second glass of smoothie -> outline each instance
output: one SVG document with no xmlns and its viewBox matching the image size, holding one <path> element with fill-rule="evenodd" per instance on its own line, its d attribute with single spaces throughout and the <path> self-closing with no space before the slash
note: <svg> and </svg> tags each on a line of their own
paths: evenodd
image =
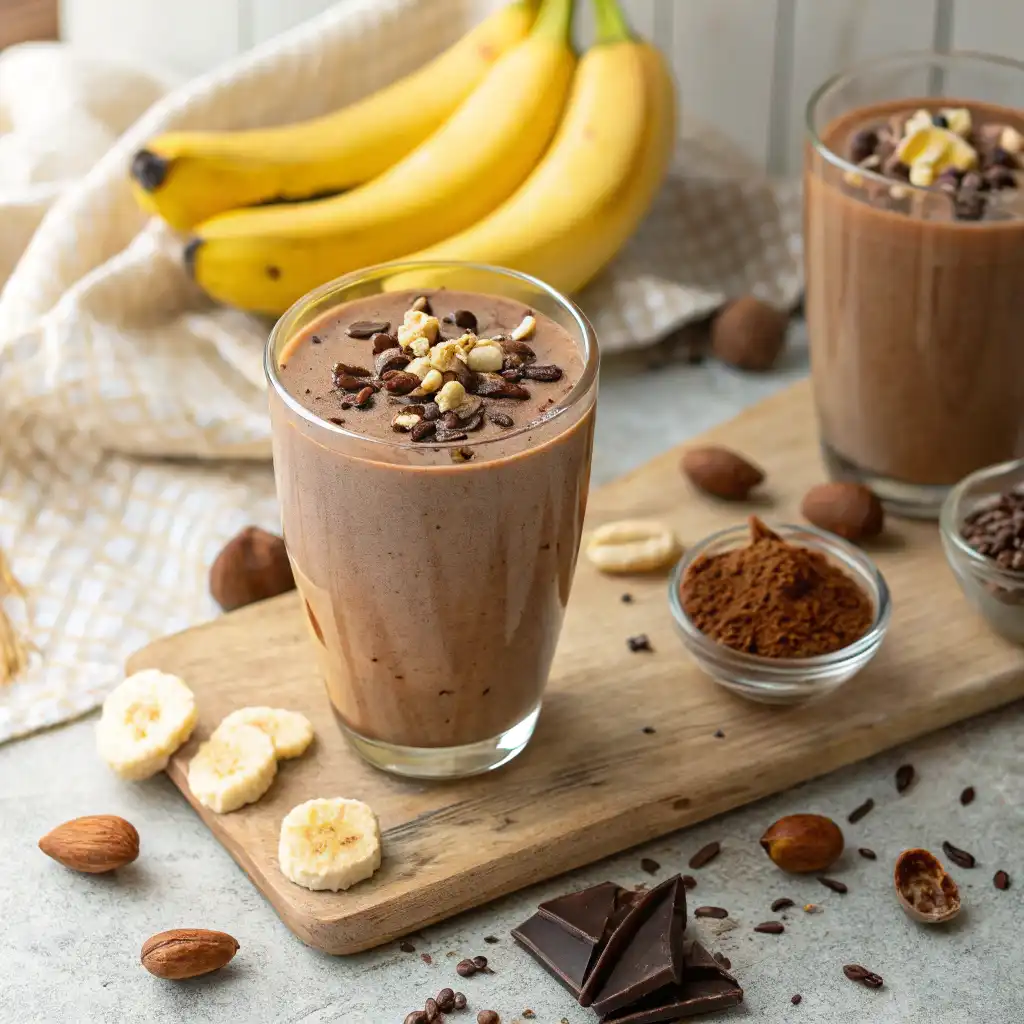
<svg viewBox="0 0 1024 1024">
<path fill-rule="evenodd" d="M 571 586 L 588 492 L 599 357 L 596 339 L 586 318 L 571 302 L 540 282 L 514 272 L 480 266 L 409 263 L 372 268 L 330 283 L 298 302 L 275 326 L 267 351 L 275 473 L 288 552 L 328 693 L 344 732 L 366 761 L 394 773 L 427 778 L 448 778 L 488 771 L 522 751 L 533 733 Z"/>
</svg>

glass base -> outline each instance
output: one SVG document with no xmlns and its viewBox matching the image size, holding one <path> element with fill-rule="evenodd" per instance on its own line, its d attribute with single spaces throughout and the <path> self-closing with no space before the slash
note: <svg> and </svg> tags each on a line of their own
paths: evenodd
<svg viewBox="0 0 1024 1024">
<path fill-rule="evenodd" d="M 821 450 L 828 473 L 833 479 L 854 481 L 870 487 L 881 500 L 887 512 L 899 517 L 918 519 L 938 520 L 942 505 L 951 487 L 944 485 L 920 485 L 907 483 L 873 473 L 856 465 L 838 453 L 826 443 L 822 441 Z"/>
<path fill-rule="evenodd" d="M 342 730 L 348 740 L 361 757 L 376 768 L 397 775 L 414 778 L 441 780 L 461 778 L 485 773 L 500 767 L 514 758 L 525 748 L 533 734 L 540 711 L 539 704 L 517 723 L 497 736 L 463 746 L 440 748 L 423 748 L 395 745 L 367 738 L 355 732 L 339 719 Z"/>
</svg>

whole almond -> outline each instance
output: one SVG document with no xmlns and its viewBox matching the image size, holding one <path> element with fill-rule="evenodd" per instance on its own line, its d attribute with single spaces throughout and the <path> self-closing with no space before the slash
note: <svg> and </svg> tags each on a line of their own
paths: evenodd
<svg viewBox="0 0 1024 1024">
<path fill-rule="evenodd" d="M 810 489 L 804 497 L 801 507 L 802 515 L 814 525 L 851 541 L 858 541 L 876 536 L 881 533 L 884 525 L 884 512 L 882 504 L 877 495 L 867 487 L 858 483 L 837 481 L 818 485 Z"/>
<path fill-rule="evenodd" d="M 728 500 L 742 500 L 765 479 L 764 471 L 738 453 L 722 446 L 708 446 L 686 450 L 681 461 L 681 470 L 697 488 L 716 497 Z"/>
<path fill-rule="evenodd" d="M 72 870 L 93 874 L 105 873 L 127 865 L 138 857 L 140 840 L 137 830 L 125 819 L 112 815 L 96 815 L 76 818 L 56 827 L 39 840 L 39 848 L 48 856 Z"/>
<path fill-rule="evenodd" d="M 239 943 L 227 933 L 203 929 L 172 929 L 151 936 L 143 945 L 141 953 L 141 963 L 152 975 L 169 980 L 180 980 L 195 977 L 216 971 L 229 963 L 239 949 Z"/>
<path fill-rule="evenodd" d="M 772 368 L 785 346 L 789 317 L 788 313 L 752 296 L 745 296 L 727 305 L 714 320 L 710 329 L 713 354 L 724 363 L 746 371 L 762 372 Z"/>
</svg>

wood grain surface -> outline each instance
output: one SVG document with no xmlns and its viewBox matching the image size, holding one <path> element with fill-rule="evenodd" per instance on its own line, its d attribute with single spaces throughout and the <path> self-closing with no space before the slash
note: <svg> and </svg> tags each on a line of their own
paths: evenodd
<svg viewBox="0 0 1024 1024">
<path fill-rule="evenodd" d="M 749 703 L 722 690 L 696 669 L 678 640 L 668 611 L 665 577 L 619 579 L 601 576 L 582 559 L 544 708 L 533 743 L 514 763 L 486 777 L 432 785 L 394 779 L 363 765 L 342 740 L 318 679 L 295 595 L 284 596 L 155 643 L 131 658 L 130 670 L 153 666 L 183 675 L 197 695 L 201 716 L 196 737 L 173 758 L 168 773 L 188 798 L 185 770 L 193 750 L 227 712 L 244 705 L 269 704 L 302 710 L 313 720 L 318 739 L 305 758 L 282 763 L 275 783 L 260 803 L 221 817 L 197 806 L 196 810 L 300 939 L 336 955 L 366 949 L 504 894 L 759 798 L 1024 695 L 1024 652 L 993 636 L 962 600 L 931 524 L 895 521 L 872 550 L 892 589 L 895 611 L 889 635 L 875 663 L 830 698 L 800 707 L 776 708 Z M 340 894 L 308 892 L 283 878 L 276 864 L 280 819 L 293 805 L 312 797 L 333 795 L 361 798 L 377 809 L 384 834 L 384 862 L 375 878 Z M 756 510 L 771 521 L 795 521 L 801 494 L 821 477 L 807 383 L 800 383 L 700 439 L 731 445 L 765 466 L 769 478 Z M 748 515 L 751 506 L 725 505 L 695 494 L 678 473 L 678 451 L 671 451 L 591 495 L 589 526 L 628 515 L 663 518 L 689 543 Z M 651 637 L 654 654 L 628 652 L 625 637 L 645 631 Z"/>
<path fill-rule="evenodd" d="M 0 0 L 0 48 L 29 40 L 51 40 L 58 37 L 58 0 Z"/>
</svg>

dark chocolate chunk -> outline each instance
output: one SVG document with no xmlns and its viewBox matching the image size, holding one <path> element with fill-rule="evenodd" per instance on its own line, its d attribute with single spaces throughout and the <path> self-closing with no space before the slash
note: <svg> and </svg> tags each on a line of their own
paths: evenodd
<svg viewBox="0 0 1024 1024">
<path fill-rule="evenodd" d="M 362 390 L 366 385 L 366 380 L 344 373 L 340 373 L 333 376 L 333 384 L 335 388 L 349 392 L 357 392 Z"/>
<path fill-rule="evenodd" d="M 683 935 L 686 915 L 685 890 L 677 874 L 644 894 L 611 935 L 588 976 L 579 997 L 580 1005 L 591 1006 L 599 1014 L 607 1014 L 636 1002 L 665 985 L 681 981 L 683 966 Z"/>
<path fill-rule="evenodd" d="M 639 634 L 639 635 L 628 637 L 626 641 L 629 651 L 634 653 L 641 652 L 654 652 L 649 637 L 645 634 Z"/>
<path fill-rule="evenodd" d="M 620 890 L 619 886 L 611 882 L 606 882 L 541 903 L 537 909 L 540 915 L 558 924 L 568 933 L 590 943 L 592 947 L 598 945 L 604 934 L 610 917 L 615 909 L 616 897 Z"/>
<path fill-rule="evenodd" d="M 641 858 L 640 865 L 641 869 L 650 874 L 656 874 L 660 869 L 660 864 L 654 859 L 644 857 L 646 858 Z"/>
<path fill-rule="evenodd" d="M 372 352 L 375 356 L 393 347 L 398 347 L 397 337 L 386 333 L 378 333 L 373 335 L 370 339 L 372 343 Z"/>
<path fill-rule="evenodd" d="M 743 990 L 727 969 L 698 942 L 689 941 L 684 944 L 684 972 L 682 981 L 668 985 L 603 1018 L 601 1024 L 662 1024 L 723 1009 L 740 1004 L 743 999 Z"/>
<path fill-rule="evenodd" d="M 425 418 L 415 425 L 410 432 L 411 439 L 415 442 L 421 442 L 429 438 L 435 433 L 436 427 L 436 423 Z"/>
<path fill-rule="evenodd" d="M 387 333 L 390 328 L 390 322 L 384 321 L 358 321 L 350 324 L 347 333 L 350 338 L 367 339 L 378 333 Z"/>
<path fill-rule="evenodd" d="M 377 352 L 374 367 L 374 372 L 379 378 L 386 372 L 404 370 L 410 361 L 410 357 L 396 346 Z"/>
<path fill-rule="evenodd" d="M 877 132 L 870 129 L 863 129 L 854 134 L 850 143 L 850 160 L 854 163 L 859 164 L 875 153 L 879 140 Z"/>
<path fill-rule="evenodd" d="M 399 948 L 404 952 L 409 953 L 415 952 L 415 947 L 412 943 L 407 940 L 403 940 L 400 944 Z"/>
<path fill-rule="evenodd" d="M 370 376 L 370 371 L 362 366 L 348 364 L 341 362 L 336 362 L 333 367 L 333 374 L 336 376 L 348 375 L 354 377 L 366 377 Z"/>
<path fill-rule="evenodd" d="M 578 998 L 596 945 L 568 932 L 559 924 L 537 913 L 511 932 L 513 939 L 528 952 L 558 981 Z"/>
<path fill-rule="evenodd" d="M 535 361 L 536 357 L 535 351 L 523 341 L 516 341 L 509 339 L 502 339 L 500 343 L 503 350 L 507 355 L 517 357 L 519 366 L 529 362 Z"/>
</svg>

